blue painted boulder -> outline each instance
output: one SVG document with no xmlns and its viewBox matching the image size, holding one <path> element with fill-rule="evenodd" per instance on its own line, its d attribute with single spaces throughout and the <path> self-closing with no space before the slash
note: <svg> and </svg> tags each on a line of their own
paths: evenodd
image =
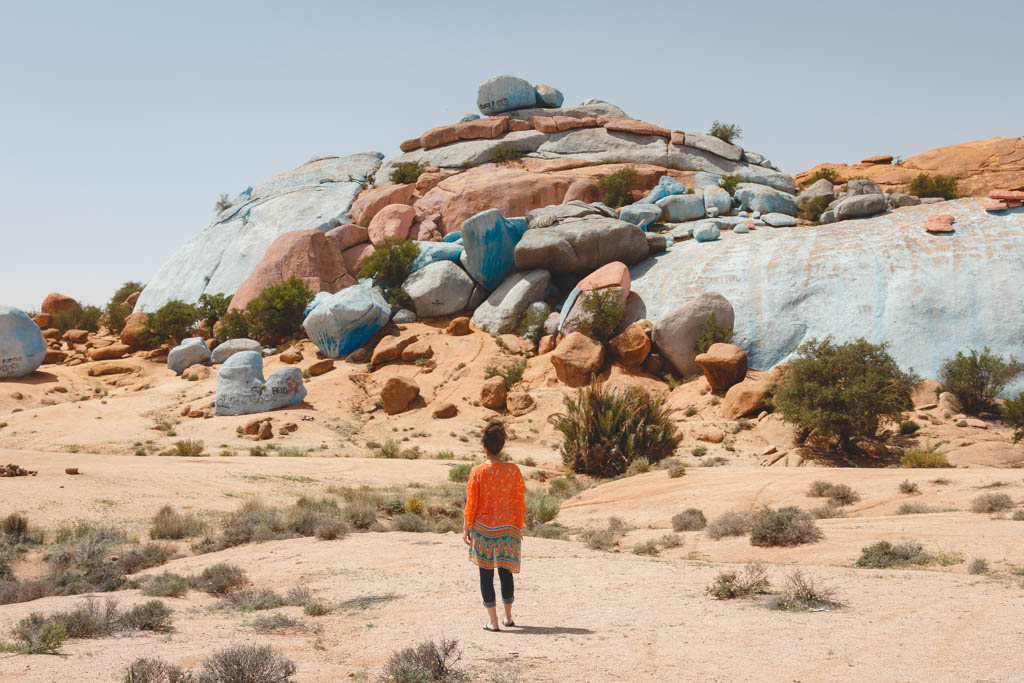
<svg viewBox="0 0 1024 683">
<path fill-rule="evenodd" d="M 462 227 L 463 244 L 464 250 L 461 261 L 466 270 L 474 280 L 489 290 L 495 290 L 514 268 L 515 248 L 527 230 L 527 222 L 525 218 L 515 218 L 507 219 L 496 209 L 489 209 L 473 216 L 463 222 Z"/>
<path fill-rule="evenodd" d="M 705 208 L 702 196 L 694 195 L 671 195 L 657 201 L 656 205 L 661 208 L 663 219 L 668 222 L 677 223 L 700 219 L 705 216 Z"/>
<path fill-rule="evenodd" d="M 780 213 L 792 216 L 796 216 L 798 209 L 795 196 L 764 185 L 749 183 L 740 183 L 733 196 L 739 204 L 739 208 L 744 211 L 766 213 Z"/>
<path fill-rule="evenodd" d="M 619 219 L 637 225 L 644 230 L 650 225 L 660 219 L 662 212 L 661 207 L 650 203 L 636 203 L 622 208 L 619 215 Z"/>
<path fill-rule="evenodd" d="M 442 241 L 446 243 L 454 243 L 461 242 L 462 236 L 461 232 L 453 232 L 445 235 Z"/>
<path fill-rule="evenodd" d="M 466 113 L 460 120 L 460 122 L 467 122 L 475 120 L 478 120 L 482 117 L 478 114 L 474 113 Z"/>
<path fill-rule="evenodd" d="M 411 271 L 415 272 L 433 263 L 441 261 L 445 261 L 458 262 L 465 248 L 460 244 L 444 242 L 416 241 L 420 250 L 411 267 Z"/>
<path fill-rule="evenodd" d="M 762 215 L 761 219 L 763 222 L 772 227 L 794 227 L 796 224 L 796 219 L 792 216 L 774 212 L 773 212 Z"/>
<path fill-rule="evenodd" d="M 184 340 L 169 352 L 167 360 L 167 367 L 179 375 L 192 365 L 201 364 L 209 364 L 211 359 L 211 353 L 204 340 L 198 336 Z"/>
<path fill-rule="evenodd" d="M 693 233 L 693 238 L 698 242 L 709 242 L 719 239 L 720 234 L 720 230 L 717 223 L 713 221 L 700 221 L 694 226 Z"/>
<path fill-rule="evenodd" d="M 524 79 L 509 75 L 496 75 L 487 79 L 478 88 L 477 107 L 483 115 L 489 116 L 513 110 L 534 107 L 537 101 L 536 92 L 533 86 Z"/>
<path fill-rule="evenodd" d="M 45 357 L 47 346 L 40 329 L 26 313 L 13 307 L 0 306 L 0 379 L 22 377 L 35 371 L 42 363 Z"/>
<path fill-rule="evenodd" d="M 535 88 L 537 106 L 544 108 L 560 108 L 564 101 L 564 97 L 560 90 L 544 84 L 537 84 Z"/>
<path fill-rule="evenodd" d="M 705 207 L 708 214 L 712 215 L 712 209 L 717 209 L 717 215 L 727 215 L 730 211 L 732 207 L 732 198 L 726 190 L 716 187 L 712 188 L 707 188 L 703 190 L 703 198 Z"/>
<path fill-rule="evenodd" d="M 637 202 L 639 204 L 653 204 L 660 200 L 673 195 L 685 195 L 687 191 L 686 185 L 675 179 L 667 175 L 661 177 L 658 183 L 650 192 L 647 196 Z"/>
<path fill-rule="evenodd" d="M 371 280 L 363 279 L 356 285 L 348 287 L 326 297 L 310 312 L 302 324 L 308 336 L 326 357 L 339 357 L 350 353 L 369 341 L 374 334 L 389 322 L 392 310 L 380 290 L 373 286 Z"/>
<path fill-rule="evenodd" d="M 279 369 L 270 375 L 269 379 L 264 380 L 262 355 L 257 351 L 238 352 L 231 356 L 219 370 L 214 412 L 218 415 L 241 415 L 263 412 L 290 405 L 300 403 L 305 397 L 307 392 L 303 382 L 301 369 L 297 367 L 287 367 Z"/>
<path fill-rule="evenodd" d="M 253 351 L 262 352 L 263 347 L 259 342 L 251 339 L 243 338 L 237 338 L 228 340 L 223 343 L 216 346 L 211 355 L 211 361 L 215 364 L 221 364 L 227 361 L 231 356 L 243 351 Z"/>
</svg>

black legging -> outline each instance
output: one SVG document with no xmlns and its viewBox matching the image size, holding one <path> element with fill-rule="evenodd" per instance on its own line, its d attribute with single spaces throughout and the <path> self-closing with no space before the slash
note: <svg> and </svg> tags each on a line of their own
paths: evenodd
<svg viewBox="0 0 1024 683">
<path fill-rule="evenodd" d="M 493 583 L 494 575 L 494 569 L 479 568 L 480 578 L 480 586 L 484 604 L 485 607 L 492 607 L 496 606 L 496 597 Z M 514 583 L 513 574 L 507 568 L 499 567 L 498 570 L 502 599 L 503 604 L 512 604 L 514 601 Z"/>
</svg>

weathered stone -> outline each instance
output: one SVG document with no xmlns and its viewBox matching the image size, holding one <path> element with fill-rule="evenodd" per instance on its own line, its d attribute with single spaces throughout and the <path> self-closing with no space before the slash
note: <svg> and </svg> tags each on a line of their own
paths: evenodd
<svg viewBox="0 0 1024 683">
<path fill-rule="evenodd" d="M 35 371 L 44 361 L 47 355 L 47 346 L 40 329 L 27 314 L 16 308 L 0 306 L 0 379 L 23 377 Z"/>
<path fill-rule="evenodd" d="M 335 362 L 333 358 L 326 358 L 318 360 L 307 366 L 306 371 L 313 377 L 321 375 L 331 371 L 335 368 Z"/>
<path fill-rule="evenodd" d="M 400 413 L 408 409 L 410 405 L 420 394 L 420 390 L 417 384 L 412 378 L 397 376 L 389 378 L 382 388 L 380 395 L 384 411 L 389 415 Z"/>
<path fill-rule="evenodd" d="M 179 375 L 187 368 L 196 364 L 206 364 L 210 362 L 211 354 L 209 349 L 201 337 L 192 337 L 184 340 L 169 352 L 167 358 L 167 367 Z"/>
<path fill-rule="evenodd" d="M 309 314 L 302 324 L 308 335 L 326 357 L 338 357 L 346 355 L 366 343 L 380 329 L 390 321 L 391 309 L 379 290 L 366 283 L 360 283 L 324 298 Z"/>
<path fill-rule="evenodd" d="M 834 201 L 834 185 L 828 179 L 822 178 L 813 183 L 799 194 L 796 199 L 797 205 L 801 206 L 807 201 L 819 197 L 826 197 L 829 202 Z"/>
<path fill-rule="evenodd" d="M 715 209 L 719 215 L 725 216 L 732 210 L 732 197 L 726 190 L 719 188 L 707 188 L 703 190 L 703 200 L 706 212 L 711 212 Z"/>
<path fill-rule="evenodd" d="M 765 408 L 772 384 L 772 379 L 770 375 L 765 374 L 754 377 L 749 377 L 729 388 L 721 404 L 721 413 L 724 418 L 732 420 L 757 412 Z"/>
<path fill-rule="evenodd" d="M 54 323 L 54 314 L 39 313 L 32 317 L 32 319 L 41 330 L 52 328 Z"/>
<path fill-rule="evenodd" d="M 463 336 L 471 333 L 470 320 L 468 317 L 462 316 L 451 320 L 446 328 L 446 333 L 452 336 Z"/>
<path fill-rule="evenodd" d="M 564 97 L 560 90 L 544 84 L 538 84 L 534 87 L 536 95 L 536 102 L 537 106 L 548 108 L 557 108 L 561 107 L 564 101 Z"/>
<path fill-rule="evenodd" d="M 656 205 L 661 208 L 662 217 L 665 222 L 677 223 L 700 219 L 705 216 L 705 206 L 703 197 L 695 194 L 671 195 L 657 201 Z"/>
<path fill-rule="evenodd" d="M 402 352 L 401 357 L 404 362 L 415 362 L 419 360 L 425 360 L 433 357 L 434 353 L 432 346 L 427 341 L 417 341 L 407 346 Z"/>
<path fill-rule="evenodd" d="M 671 138 L 671 133 L 669 130 L 651 123 L 636 119 L 603 117 L 598 119 L 598 124 L 611 131 L 618 131 L 640 135 L 648 136 L 652 135 L 664 138 Z"/>
<path fill-rule="evenodd" d="M 371 366 L 375 366 L 383 363 L 399 360 L 406 347 L 418 341 L 419 337 L 417 334 L 408 334 L 406 335 L 396 336 L 392 335 L 384 336 L 377 344 L 373 351 L 370 361 Z"/>
<path fill-rule="evenodd" d="M 943 391 L 938 396 L 939 409 L 944 413 L 949 412 L 956 414 L 963 412 L 963 405 L 953 392 Z"/>
<path fill-rule="evenodd" d="M 495 410 L 500 410 L 505 408 L 507 395 L 507 389 L 504 379 L 500 376 L 494 376 L 484 381 L 481 387 L 480 402 L 483 407 Z"/>
<path fill-rule="evenodd" d="M 784 214 L 772 212 L 762 216 L 762 220 L 768 225 L 776 228 L 783 227 L 794 227 L 796 224 L 796 220 L 794 217 Z"/>
<path fill-rule="evenodd" d="M 40 312 L 54 316 L 60 313 L 71 309 L 78 305 L 77 301 L 71 297 L 58 293 L 54 292 L 47 295 L 44 299 L 40 307 Z"/>
<path fill-rule="evenodd" d="M 501 283 L 474 312 L 471 324 L 490 334 L 502 334 L 514 332 L 527 306 L 533 302 L 541 300 L 546 296 L 550 281 L 550 275 L 547 270 L 537 269 L 524 272 L 514 273 Z"/>
<path fill-rule="evenodd" d="M 714 315 L 716 325 L 731 328 L 734 324 L 734 313 L 732 305 L 720 294 L 713 292 L 707 292 L 694 298 L 655 320 L 652 335 L 652 341 L 662 355 L 667 358 L 676 370 L 685 377 L 697 374 L 700 370 L 695 362 L 696 354 L 696 339 L 709 316 Z"/>
<path fill-rule="evenodd" d="M 647 358 L 650 352 L 651 344 L 645 325 L 638 321 L 631 324 L 620 334 L 611 339 L 610 345 L 618 362 L 626 367 L 636 367 L 642 364 Z"/>
<path fill-rule="evenodd" d="M 705 427 L 695 434 L 696 440 L 704 442 L 717 444 L 723 442 L 725 438 L 725 434 L 721 429 L 714 427 Z"/>
<path fill-rule="evenodd" d="M 644 369 L 653 374 L 659 374 L 664 370 L 665 364 L 663 357 L 657 353 L 650 353 L 643 363 Z"/>
<path fill-rule="evenodd" d="M 515 248 L 527 231 L 527 223 L 525 218 L 506 219 L 499 211 L 492 209 L 477 214 L 463 222 L 462 231 L 464 251 L 461 261 L 474 280 L 490 290 L 496 288 L 515 267 Z"/>
<path fill-rule="evenodd" d="M 396 324 L 406 324 L 418 321 L 416 313 L 411 310 L 402 308 L 398 310 L 394 315 L 391 321 Z"/>
<path fill-rule="evenodd" d="M 281 368 L 272 373 L 265 382 L 262 367 L 262 355 L 256 351 L 242 351 L 230 357 L 221 367 L 218 373 L 218 384 L 213 411 L 218 415 L 238 415 L 262 412 L 301 402 L 306 396 L 301 370 L 296 367 Z"/>
<path fill-rule="evenodd" d="M 508 132 L 508 117 L 497 117 L 479 118 L 462 122 L 456 125 L 456 128 L 459 139 L 463 140 L 478 139 L 494 139 Z"/>
<path fill-rule="evenodd" d="M 214 364 L 222 364 L 229 358 L 236 353 L 243 351 L 253 351 L 262 352 L 262 345 L 257 341 L 251 339 L 241 338 L 237 338 L 228 340 L 216 347 L 211 354 L 211 359 Z"/>
<path fill-rule="evenodd" d="M 135 312 L 127 316 L 124 328 L 121 330 L 120 339 L 121 343 L 126 344 L 133 351 L 140 349 L 142 345 L 139 335 L 144 329 L 148 315 L 142 312 Z"/>
<path fill-rule="evenodd" d="M 740 211 L 758 211 L 763 214 L 775 212 L 793 216 L 797 215 L 798 209 L 795 197 L 791 194 L 767 186 L 743 182 L 738 185 L 734 197 L 739 204 Z"/>
<path fill-rule="evenodd" d="M 303 355 L 299 349 L 291 348 L 284 351 L 280 354 L 279 359 L 282 362 L 290 365 L 300 363 L 303 359 Z"/>
<path fill-rule="evenodd" d="M 554 350 L 556 346 L 556 338 L 554 334 L 548 334 L 543 336 L 542 336 L 538 343 L 538 355 L 543 355 Z"/>
<path fill-rule="evenodd" d="M 431 264 L 443 261 L 456 262 L 460 261 L 464 248 L 461 241 L 456 243 L 451 242 L 417 241 L 417 245 L 420 250 L 412 265 L 412 273 L 420 270 Z"/>
<path fill-rule="evenodd" d="M 436 419 L 449 419 L 454 417 L 458 414 L 458 410 L 455 404 L 450 402 L 443 402 L 435 407 L 432 412 L 432 416 Z"/>
<path fill-rule="evenodd" d="M 713 136 L 697 132 L 686 131 L 684 145 L 706 151 L 728 160 L 733 161 L 739 161 L 743 156 L 743 148 L 732 144 Z"/>
<path fill-rule="evenodd" d="M 198 364 L 188 367 L 181 375 L 182 378 L 188 381 L 198 381 L 207 379 L 212 375 L 212 371 L 210 367 L 202 364 Z"/>
<path fill-rule="evenodd" d="M 850 179 L 846 186 L 845 192 L 848 197 L 863 195 L 872 195 L 883 194 L 882 190 L 877 183 L 868 179 Z"/>
<path fill-rule="evenodd" d="M 661 218 L 662 208 L 656 204 L 644 203 L 637 203 L 623 207 L 622 208 L 619 215 L 620 220 L 635 224 L 645 230 L 651 224 L 657 221 Z"/>
<path fill-rule="evenodd" d="M 713 392 L 725 391 L 733 385 L 738 383 L 746 377 L 747 369 L 747 358 L 745 352 L 735 345 L 724 343 L 716 343 L 711 345 L 707 352 L 697 355 L 694 362 L 702 370 Z"/>
<path fill-rule="evenodd" d="M 840 221 L 855 218 L 861 218 L 873 216 L 885 212 L 888 208 L 888 204 L 884 194 L 865 194 L 850 196 L 840 200 L 833 208 L 836 219 Z"/>
<path fill-rule="evenodd" d="M 534 107 L 537 103 L 537 93 L 533 86 L 524 79 L 509 75 L 495 75 L 484 81 L 479 87 L 477 97 L 477 106 L 481 113 L 488 116 L 513 110 Z"/>
<path fill-rule="evenodd" d="M 93 361 L 119 359 L 131 351 L 130 347 L 125 344 L 116 343 L 101 347 L 90 349 L 87 355 Z"/>
<path fill-rule="evenodd" d="M 368 236 L 371 243 L 375 246 L 379 246 L 389 239 L 404 239 L 409 237 L 409 232 L 416 214 L 415 210 L 410 206 L 402 204 L 393 204 L 384 207 L 373 217 L 368 228 Z"/>
<path fill-rule="evenodd" d="M 520 416 L 528 413 L 535 409 L 536 404 L 532 396 L 528 393 L 524 391 L 511 391 L 507 393 L 506 404 L 507 409 L 515 416 Z"/>
<path fill-rule="evenodd" d="M 515 267 L 520 270 L 542 268 L 556 272 L 569 272 L 595 269 L 613 261 L 621 261 L 629 266 L 647 258 L 649 251 L 644 231 L 637 226 L 617 219 L 600 217 L 570 221 L 547 228 L 527 231 L 514 249 Z"/>
<path fill-rule="evenodd" d="M 921 199 L 913 195 L 898 193 L 893 193 L 888 195 L 887 196 L 887 201 L 890 209 L 895 209 L 910 206 L 916 206 L 921 204 Z"/>
<path fill-rule="evenodd" d="M 356 227 L 368 225 L 374 216 L 386 206 L 396 204 L 411 204 L 416 185 L 412 183 L 405 184 L 390 184 L 363 190 L 351 205 L 350 213 L 352 222 Z M 342 250 L 363 241 L 367 241 L 369 238 L 343 245 Z M 337 230 L 345 226 L 341 225 L 328 231 L 328 237 Z M 349 239 L 356 237 L 355 233 L 349 232 Z"/>
<path fill-rule="evenodd" d="M 578 332 L 569 332 L 550 355 L 552 364 L 559 380 L 571 387 L 579 387 L 588 384 L 595 374 L 599 373 L 603 367 L 605 353 L 603 345 Z"/>
<path fill-rule="evenodd" d="M 88 340 L 90 333 L 88 330 L 71 329 L 62 334 L 62 339 L 72 344 L 85 344 Z"/>
<path fill-rule="evenodd" d="M 693 238 L 698 242 L 711 242 L 719 239 L 720 235 L 720 230 L 716 221 L 706 220 L 697 223 L 693 228 Z"/>
<path fill-rule="evenodd" d="M 410 298 L 417 315 L 421 318 L 429 318 L 450 315 L 466 308 L 475 283 L 466 272 L 456 264 L 449 261 L 438 261 L 412 273 L 403 284 L 403 288 Z"/>
</svg>

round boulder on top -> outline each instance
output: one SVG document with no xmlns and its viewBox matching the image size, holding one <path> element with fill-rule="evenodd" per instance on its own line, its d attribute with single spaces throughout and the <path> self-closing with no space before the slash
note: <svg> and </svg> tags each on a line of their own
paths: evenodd
<svg viewBox="0 0 1024 683">
<path fill-rule="evenodd" d="M 564 97 L 560 90 L 544 84 L 538 84 L 535 86 L 536 98 L 536 105 L 545 108 L 560 108 L 564 101 Z"/>
<path fill-rule="evenodd" d="M 477 105 L 481 113 L 488 116 L 504 112 L 537 106 L 537 93 L 533 86 L 527 81 L 521 78 L 506 74 L 492 76 L 483 82 L 478 89 Z"/>
<path fill-rule="evenodd" d="M 275 370 L 265 382 L 262 370 L 263 362 L 261 352 L 250 350 L 234 354 L 225 362 L 218 373 L 218 383 L 213 411 L 218 415 L 238 415 L 262 412 L 301 402 L 306 397 L 306 389 L 303 382 L 301 369 L 297 367 L 287 367 Z"/>
<path fill-rule="evenodd" d="M 180 376 L 187 368 L 197 364 L 208 364 L 211 359 L 211 353 L 202 337 L 193 337 L 184 340 L 170 351 L 167 358 L 167 367 Z"/>
<path fill-rule="evenodd" d="M 22 377 L 35 371 L 42 363 L 46 355 L 47 347 L 40 329 L 27 314 L 18 309 L 10 307 L 0 307 L 0 379 L 12 377 Z"/>
</svg>

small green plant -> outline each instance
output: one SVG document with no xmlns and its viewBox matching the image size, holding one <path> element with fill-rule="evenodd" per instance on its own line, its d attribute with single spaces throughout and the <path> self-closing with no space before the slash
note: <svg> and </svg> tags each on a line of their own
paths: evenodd
<svg viewBox="0 0 1024 683">
<path fill-rule="evenodd" d="M 770 599 L 766 605 L 769 609 L 783 611 L 826 611 L 840 608 L 843 604 L 835 599 L 834 591 L 818 584 L 811 578 L 803 574 L 802 570 L 796 569 L 787 578 L 786 583 L 781 593 Z"/>
<path fill-rule="evenodd" d="M 461 463 L 452 466 L 449 470 L 448 475 L 449 480 L 455 482 L 467 482 L 469 477 L 470 472 L 473 466 L 471 463 Z"/>
<path fill-rule="evenodd" d="M 676 462 L 671 465 L 668 469 L 668 476 L 671 478 L 678 478 L 686 475 L 687 467 L 685 463 L 681 462 Z"/>
<path fill-rule="evenodd" d="M 200 322 L 207 327 L 211 331 L 216 324 L 227 312 L 233 295 L 224 293 L 214 294 L 209 294 L 205 293 L 200 296 L 196 307 L 200 315 Z"/>
<path fill-rule="evenodd" d="M 696 446 L 691 448 L 690 452 L 693 457 L 700 458 L 706 455 L 708 451 L 707 447 L 703 446 Z"/>
<path fill-rule="evenodd" d="M 374 457 L 388 459 L 417 459 L 419 455 L 419 451 L 414 448 L 403 449 L 398 441 L 394 439 L 387 439 L 384 444 L 378 446 L 375 450 Z"/>
<path fill-rule="evenodd" d="M 915 433 L 920 430 L 920 425 L 913 420 L 905 420 L 900 423 L 900 433 L 903 435 L 911 435 Z"/>
<path fill-rule="evenodd" d="M 103 311 L 96 306 L 90 305 L 83 306 L 76 302 L 72 307 L 54 315 L 53 326 L 62 333 L 72 329 L 84 330 L 97 333 Z"/>
<path fill-rule="evenodd" d="M 916 494 L 920 493 L 919 485 L 906 479 L 899 484 L 899 492 L 906 495 Z"/>
<path fill-rule="evenodd" d="M 747 534 L 750 530 L 752 521 L 751 516 L 748 512 L 738 511 L 729 511 L 714 519 L 705 529 L 705 533 L 711 538 L 715 540 L 729 536 L 742 536 Z"/>
<path fill-rule="evenodd" d="M 738 185 L 743 181 L 740 177 L 733 175 L 727 175 L 722 177 L 722 179 L 719 183 L 719 187 L 729 193 L 730 196 L 734 196 L 735 192 L 738 188 Z"/>
<path fill-rule="evenodd" d="M 390 303 L 404 308 L 410 303 L 407 294 L 400 287 L 412 271 L 412 265 L 420 251 L 416 241 L 409 239 L 388 238 L 382 243 L 376 246 L 373 252 L 365 258 L 359 272 L 359 278 L 371 278 L 382 287 Z"/>
<path fill-rule="evenodd" d="M 727 343 L 731 342 L 733 335 L 733 328 L 729 327 L 721 326 L 716 323 L 715 315 L 712 312 L 704 321 L 696 337 L 695 349 L 698 354 L 706 353 L 711 346 L 716 343 Z"/>
<path fill-rule="evenodd" d="M 809 497 L 821 497 L 828 498 L 833 501 L 838 505 L 850 505 L 860 500 L 860 496 L 851 488 L 845 484 L 835 484 L 821 480 L 814 481 L 806 495 Z"/>
<path fill-rule="evenodd" d="M 704 514 L 700 509 L 694 508 L 689 508 L 675 515 L 672 519 L 672 529 L 677 532 L 686 531 L 699 531 L 707 528 L 707 522 Z"/>
<path fill-rule="evenodd" d="M 421 496 L 411 496 L 406 499 L 403 507 L 405 514 L 413 514 L 421 517 L 425 515 L 426 511 L 426 502 Z"/>
<path fill-rule="evenodd" d="M 223 596 L 248 582 L 245 571 L 232 563 L 222 562 L 210 566 L 205 569 L 197 576 L 189 578 L 189 586 L 215 596 Z"/>
<path fill-rule="evenodd" d="M 390 182 L 396 184 L 406 184 L 415 183 L 422 174 L 428 167 L 426 162 L 400 162 L 394 165 L 389 175 Z"/>
<path fill-rule="evenodd" d="M 862 549 L 862 554 L 855 563 L 856 567 L 879 568 L 899 567 L 913 565 L 925 565 L 932 561 L 932 557 L 923 551 L 923 546 L 915 541 L 909 540 L 894 544 L 888 541 L 881 541 Z"/>
<path fill-rule="evenodd" d="M 565 397 L 565 413 L 551 415 L 550 422 L 563 438 L 561 449 L 563 463 L 573 471 L 601 477 L 613 477 L 623 474 L 635 459 L 645 456 L 650 463 L 657 463 L 673 454 L 679 443 L 681 437 L 662 400 L 638 386 L 630 386 L 620 390 L 597 385 L 579 391 L 575 398 Z"/>
<path fill-rule="evenodd" d="M 659 554 L 660 549 L 656 541 L 653 540 L 649 540 L 644 542 L 638 543 L 633 546 L 632 551 L 635 554 L 640 555 L 655 556 Z"/>
<path fill-rule="evenodd" d="M 755 513 L 752 519 L 750 531 L 750 545 L 769 547 L 776 546 L 792 546 L 815 542 L 821 539 L 823 535 L 811 515 L 799 508 L 790 506 L 774 509 L 765 507 Z"/>
<path fill-rule="evenodd" d="M 486 366 L 484 373 L 484 378 L 489 379 L 492 377 L 499 376 L 503 379 L 507 390 L 511 390 L 516 385 L 521 382 L 527 365 L 526 359 L 519 359 L 506 366 L 500 367 L 494 365 Z"/>
<path fill-rule="evenodd" d="M 633 460 L 628 467 L 626 472 L 626 476 L 633 476 L 645 473 L 650 472 L 651 468 L 650 463 L 646 457 L 640 457 Z"/>
<path fill-rule="evenodd" d="M 600 179 L 596 182 L 599 197 L 601 202 L 613 208 L 618 208 L 632 201 L 630 190 L 635 189 L 638 177 L 636 169 L 631 166 L 626 166 Z"/>
<path fill-rule="evenodd" d="M 152 658 L 139 658 L 132 662 L 126 670 L 122 679 L 122 683 L 190 683 L 194 680 L 190 671 L 184 671 L 176 666 L 170 665 L 160 659 Z"/>
<path fill-rule="evenodd" d="M 901 467 L 906 468 L 944 468 L 951 467 L 945 454 L 938 453 L 929 449 L 919 448 L 911 448 L 904 451 L 900 460 Z"/>
<path fill-rule="evenodd" d="M 1014 504 L 1012 499 L 1009 495 L 1002 493 L 984 493 L 973 500 L 971 506 L 972 512 L 979 513 L 991 513 L 1004 511 L 1012 508 Z"/>
<path fill-rule="evenodd" d="M 287 280 L 269 285 L 256 297 L 247 304 L 246 311 L 249 334 L 258 339 L 264 338 L 276 342 L 283 341 L 301 333 L 307 305 L 313 300 L 314 294 L 304 279 L 294 275 Z"/>
<path fill-rule="evenodd" d="M 1024 391 L 1016 397 L 1006 400 L 1002 410 L 1001 419 L 1005 424 L 1015 429 L 1013 437 L 1014 442 L 1018 442 L 1024 439 Z"/>
<path fill-rule="evenodd" d="M 715 119 L 709 131 L 709 135 L 720 139 L 727 143 L 731 143 L 736 140 L 742 137 L 742 130 L 738 125 L 734 124 L 725 123 Z"/>
<path fill-rule="evenodd" d="M 968 567 L 968 573 L 973 575 L 986 574 L 989 570 L 989 563 L 983 558 L 974 558 Z"/>
<path fill-rule="evenodd" d="M 234 645 L 212 655 L 204 661 L 197 680 L 201 682 L 236 683 L 289 683 L 296 672 L 296 665 L 269 646 L 247 645 Z"/>
<path fill-rule="evenodd" d="M 232 203 L 228 195 L 226 194 L 221 194 L 218 199 L 215 205 L 215 209 L 217 213 L 219 213 L 231 207 Z"/>
<path fill-rule="evenodd" d="M 177 300 L 173 300 L 163 305 L 156 311 L 148 315 L 143 329 L 139 335 L 140 341 L 145 348 L 155 348 L 167 342 L 174 344 L 179 343 L 188 336 L 195 326 L 201 316 L 196 306 Z"/>
<path fill-rule="evenodd" d="M 955 357 L 945 361 L 940 369 L 939 378 L 944 390 L 952 392 L 958 398 L 966 412 L 975 414 L 990 408 L 995 397 L 1012 381 L 1024 371 L 1024 364 L 1012 357 L 1006 360 L 992 353 L 986 346 L 980 353 L 972 349 L 968 356 L 958 351 Z"/>
<path fill-rule="evenodd" d="M 853 447 L 852 439 L 857 436 L 874 437 L 882 419 L 902 420 L 902 410 L 910 404 L 910 388 L 918 381 L 913 374 L 902 371 L 887 351 L 885 344 L 875 345 L 862 338 L 855 341 L 836 345 L 830 338 L 820 341 L 813 339 L 799 347 L 798 357 L 791 361 L 781 382 L 775 386 L 772 404 L 784 419 L 809 432 L 814 431 L 837 439 L 840 450 L 847 451 Z"/>
<path fill-rule="evenodd" d="M 934 176 L 927 173 L 921 173 L 911 181 L 908 190 L 909 194 L 921 197 L 937 197 L 947 200 L 951 200 L 960 197 L 958 190 L 958 183 L 955 177 L 938 174 Z"/>
<path fill-rule="evenodd" d="M 550 316 L 551 310 L 546 304 L 542 307 L 529 307 L 525 310 L 517 328 L 517 334 L 533 344 L 536 345 L 545 334 L 545 325 L 547 318 Z"/>
<path fill-rule="evenodd" d="M 131 608 L 122 615 L 122 620 L 125 626 L 130 629 L 160 632 L 172 631 L 171 620 L 172 611 L 160 600 L 151 600 Z"/>
<path fill-rule="evenodd" d="M 626 312 L 625 306 L 621 301 L 621 289 L 617 287 L 608 287 L 587 292 L 580 293 L 579 304 L 581 312 L 569 325 L 568 331 L 577 331 L 601 343 L 607 343 L 614 335 L 616 329 L 622 321 Z"/>
<path fill-rule="evenodd" d="M 250 333 L 250 320 L 246 311 L 238 310 L 231 310 L 224 313 L 219 320 L 220 324 L 216 329 L 215 336 L 218 341 L 222 343 L 230 339 L 245 338 L 249 337 Z"/>
<path fill-rule="evenodd" d="M 431 640 L 425 641 L 414 647 L 410 647 L 394 652 L 389 658 L 379 679 L 383 681 L 398 683 L 457 683 L 465 679 L 465 674 L 457 667 L 461 656 L 456 640 L 444 638 L 437 642 Z"/>
<path fill-rule="evenodd" d="M 807 199 L 802 202 L 798 211 L 797 217 L 806 220 L 817 223 L 821 220 L 821 216 L 828 208 L 831 202 L 829 196 L 825 195 L 820 195 Z"/>
<path fill-rule="evenodd" d="M 202 535 L 204 527 L 202 522 L 196 515 L 189 513 L 179 513 L 171 505 L 164 505 L 154 517 L 149 534 L 152 539 L 168 539 L 177 540 Z"/>
<path fill-rule="evenodd" d="M 770 585 L 765 567 L 758 563 L 748 563 L 742 572 L 736 571 L 723 571 L 718 574 L 712 584 L 706 588 L 706 593 L 718 600 L 727 600 L 750 597 L 759 594 L 769 593 Z"/>
<path fill-rule="evenodd" d="M 490 161 L 494 163 L 507 163 L 525 156 L 525 153 L 507 142 L 496 146 L 491 153 Z"/>
<path fill-rule="evenodd" d="M 822 179 L 827 180 L 832 183 L 835 184 L 843 182 L 836 170 L 828 167 L 822 167 L 813 173 L 802 185 L 802 187 L 807 187 Z"/>
<path fill-rule="evenodd" d="M 526 495 L 526 527 L 530 528 L 551 522 L 557 515 L 560 509 L 561 501 L 558 497 L 548 494 L 529 492 Z"/>
<path fill-rule="evenodd" d="M 165 455 L 187 457 L 197 457 L 205 455 L 205 446 L 203 441 L 193 440 L 180 440 L 175 443 L 173 448 L 161 454 Z"/>
<path fill-rule="evenodd" d="M 181 597 L 185 595 L 188 589 L 188 579 L 183 576 L 169 572 L 164 572 L 152 577 L 143 590 L 144 595 L 156 597 Z"/>
</svg>

